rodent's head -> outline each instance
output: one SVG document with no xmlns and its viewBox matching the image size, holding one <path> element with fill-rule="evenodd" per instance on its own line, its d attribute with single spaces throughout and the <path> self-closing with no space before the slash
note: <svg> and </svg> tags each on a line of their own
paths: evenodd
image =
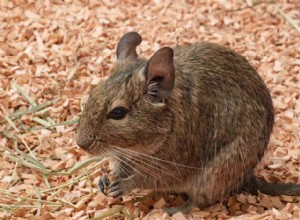
<svg viewBox="0 0 300 220">
<path fill-rule="evenodd" d="M 117 48 L 117 62 L 110 77 L 101 80 L 99 84 L 90 96 L 86 104 L 82 113 L 76 139 L 77 144 L 86 151 L 92 154 L 101 154 L 108 151 L 111 151 L 114 147 L 125 148 L 145 153 L 152 153 L 157 150 L 164 140 L 170 135 L 172 124 L 172 112 L 168 105 L 167 99 L 171 94 L 174 87 L 175 75 L 175 68 L 173 62 L 173 50 L 167 47 L 161 48 L 151 57 L 149 61 L 137 58 L 136 48 L 142 41 L 141 36 L 135 32 L 129 32 L 122 37 L 119 42 Z"/>
</svg>

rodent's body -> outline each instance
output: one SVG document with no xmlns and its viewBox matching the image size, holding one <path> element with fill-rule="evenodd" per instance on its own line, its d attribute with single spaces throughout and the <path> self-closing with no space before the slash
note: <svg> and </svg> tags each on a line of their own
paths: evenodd
<svg viewBox="0 0 300 220">
<path fill-rule="evenodd" d="M 78 145 L 89 152 L 95 154 L 104 154 L 114 157 L 118 162 L 118 166 L 114 173 L 119 179 L 110 185 L 109 196 L 118 196 L 128 193 L 134 188 L 149 188 L 158 190 L 183 192 L 187 194 L 192 202 L 201 207 L 211 204 L 236 191 L 253 180 L 253 169 L 262 157 L 267 147 L 272 130 L 274 118 L 272 102 L 269 92 L 262 80 L 245 58 L 230 49 L 211 43 L 200 43 L 185 47 L 174 47 L 174 57 L 172 48 L 163 48 L 154 54 L 149 61 L 137 58 L 135 48 L 141 41 L 136 33 L 131 33 L 126 35 L 120 40 L 117 51 L 118 61 L 111 76 L 106 80 L 102 81 L 91 95 L 82 114 L 77 140 Z M 105 180 L 100 180 L 100 191 L 105 184 Z"/>
<path fill-rule="evenodd" d="M 213 203 L 222 196 L 237 190 L 241 187 L 245 180 L 253 175 L 253 169 L 262 157 L 267 146 L 272 129 L 274 119 L 272 101 L 268 90 L 263 82 L 256 72 L 243 57 L 228 49 L 211 43 L 202 43 L 186 47 L 180 47 L 174 50 L 174 61 L 176 72 L 175 86 L 173 92 L 168 100 L 168 106 L 171 110 L 174 118 L 173 134 L 166 141 L 163 154 L 158 156 L 165 158 L 165 154 L 169 156 L 168 160 L 178 159 L 174 162 L 204 169 L 198 171 L 186 168 L 181 172 L 189 172 L 185 184 L 173 181 L 175 190 L 180 189 L 186 193 L 201 206 Z M 181 178 L 174 168 L 172 175 Z"/>
</svg>

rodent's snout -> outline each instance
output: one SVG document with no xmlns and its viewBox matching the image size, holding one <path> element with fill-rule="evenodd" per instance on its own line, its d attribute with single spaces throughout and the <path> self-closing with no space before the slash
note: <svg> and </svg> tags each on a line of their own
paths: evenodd
<svg viewBox="0 0 300 220">
<path fill-rule="evenodd" d="M 80 136 L 82 135 L 77 134 L 76 137 L 76 144 L 81 148 L 85 150 L 89 148 L 92 144 L 94 141 L 94 137 L 93 135 L 89 135 L 85 137 Z"/>
</svg>

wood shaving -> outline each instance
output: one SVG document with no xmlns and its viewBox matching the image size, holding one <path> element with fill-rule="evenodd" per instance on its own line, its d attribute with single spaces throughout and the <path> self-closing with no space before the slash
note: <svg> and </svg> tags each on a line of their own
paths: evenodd
<svg viewBox="0 0 300 220">
<path fill-rule="evenodd" d="M 148 0 L 138 1 L 79 0 L 53 1 L 12 0 L 0 2 L 0 157 L 1 161 L 0 176 L 0 219 L 87 219 L 101 216 L 106 219 L 217 219 L 300 219 L 300 197 L 238 194 L 204 209 L 194 208 L 190 214 L 177 213 L 172 218 L 162 209 L 172 204 L 179 204 L 183 202 L 180 197 L 171 197 L 152 196 L 140 190 L 125 198 L 123 203 L 104 196 L 97 192 L 97 183 L 99 176 L 109 171 L 109 164 L 105 161 L 89 161 L 89 156 L 75 145 L 74 138 L 77 123 L 83 104 L 92 90 L 103 76 L 109 75 L 115 60 L 115 46 L 122 35 L 129 31 L 137 31 L 143 36 L 143 41 L 137 52 L 147 58 L 160 47 L 190 44 L 200 41 L 208 41 L 230 47 L 245 56 L 258 71 L 270 90 L 274 103 L 276 116 L 274 129 L 268 151 L 256 170 L 257 176 L 269 182 L 300 183 L 300 10 L 300 2 L 296 0 L 280 0 L 276 1 L 258 0 L 247 0 L 227 1 L 223 0 L 193 1 Z"/>
</svg>

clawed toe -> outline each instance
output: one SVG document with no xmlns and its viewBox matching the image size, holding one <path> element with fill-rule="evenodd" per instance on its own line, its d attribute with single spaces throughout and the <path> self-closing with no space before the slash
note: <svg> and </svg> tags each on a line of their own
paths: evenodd
<svg viewBox="0 0 300 220">
<path fill-rule="evenodd" d="M 121 186 L 121 182 L 120 180 L 116 180 L 112 182 L 108 187 L 109 189 L 107 191 L 107 195 L 111 197 L 118 198 L 122 196 L 123 192 Z"/>
<path fill-rule="evenodd" d="M 98 189 L 101 193 L 106 194 L 105 191 L 106 188 L 110 185 L 110 181 L 108 176 L 109 175 L 105 174 L 101 176 L 98 183 Z"/>
<path fill-rule="evenodd" d="M 99 191 L 107 196 L 116 198 L 120 198 L 123 194 L 123 191 L 121 185 L 121 181 L 122 180 L 118 179 L 112 182 L 111 183 L 107 174 L 104 174 L 104 175 L 100 177 L 98 185 L 98 189 Z"/>
</svg>

